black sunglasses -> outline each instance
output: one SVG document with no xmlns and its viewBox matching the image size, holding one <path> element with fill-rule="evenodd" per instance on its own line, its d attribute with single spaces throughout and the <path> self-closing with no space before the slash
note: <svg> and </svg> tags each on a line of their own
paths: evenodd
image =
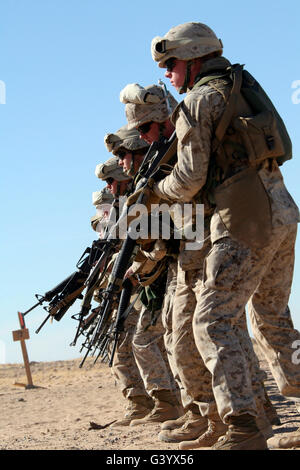
<svg viewBox="0 0 300 470">
<path fill-rule="evenodd" d="M 114 178 L 110 177 L 109 177 L 105 179 L 106 183 L 109 185 L 113 184 L 114 180 Z"/>
<path fill-rule="evenodd" d="M 165 62 L 166 67 L 168 72 L 172 72 L 172 71 L 175 66 L 176 62 L 176 58 L 172 57 L 168 59 Z"/>
<path fill-rule="evenodd" d="M 145 134 L 149 132 L 152 124 L 152 121 L 151 121 L 149 122 L 148 122 L 139 126 L 140 127 L 137 127 L 138 132 L 142 134 Z"/>
<path fill-rule="evenodd" d="M 125 150 L 120 150 L 119 152 L 118 150 L 117 157 L 121 160 L 123 160 L 128 152 L 124 151 Z"/>
</svg>

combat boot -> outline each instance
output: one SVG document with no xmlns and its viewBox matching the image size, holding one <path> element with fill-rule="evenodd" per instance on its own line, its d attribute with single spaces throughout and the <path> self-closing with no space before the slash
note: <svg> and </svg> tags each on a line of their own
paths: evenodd
<svg viewBox="0 0 300 470">
<path fill-rule="evenodd" d="M 245 414 L 238 416 L 231 416 L 229 420 L 229 427 L 227 433 L 212 446 L 212 450 L 268 450 L 266 439 L 257 426 L 255 417 L 249 414 Z"/>
<path fill-rule="evenodd" d="M 178 428 L 170 429 L 165 429 L 160 432 L 158 436 L 160 441 L 168 442 L 177 443 L 194 439 L 204 432 L 207 428 L 208 424 L 208 421 L 206 417 L 202 417 L 200 413 L 195 413 L 190 411 L 184 415 L 187 418 L 182 426 Z"/>
<path fill-rule="evenodd" d="M 213 416 L 208 419 L 208 423 L 206 427 L 206 430 L 198 435 L 196 439 L 183 442 L 179 443 L 179 449 L 182 450 L 205 448 L 213 446 L 218 440 L 222 436 L 227 432 L 228 426 L 224 424 L 218 416 Z"/>
<path fill-rule="evenodd" d="M 155 404 L 151 412 L 144 417 L 140 419 L 135 419 L 131 421 L 130 426 L 134 426 L 142 424 L 161 423 L 168 420 L 175 419 L 179 418 L 179 411 L 180 405 L 176 397 L 171 391 L 167 390 L 162 390 L 153 392 Z"/>
<path fill-rule="evenodd" d="M 179 418 L 171 420 L 166 421 L 161 424 L 161 429 L 164 430 L 171 430 L 179 428 L 184 425 L 189 418 L 191 414 L 191 411 L 189 410 L 179 417 Z"/>
<path fill-rule="evenodd" d="M 129 426 L 131 421 L 135 419 L 139 419 L 145 417 L 153 409 L 154 405 L 154 401 L 150 397 L 144 396 L 134 396 L 128 398 L 129 403 L 128 403 L 124 417 L 124 418 L 117 421 L 110 426 L 112 427 L 125 426 Z"/>
<path fill-rule="evenodd" d="M 179 428 L 185 424 L 186 422 L 192 418 L 193 413 L 199 415 L 199 407 L 193 403 L 188 406 L 188 407 L 185 412 L 183 412 L 179 418 L 175 420 L 170 420 L 166 421 L 161 424 L 161 429 L 164 430 L 171 430 Z"/>
<path fill-rule="evenodd" d="M 300 448 L 300 427 L 298 430 L 290 433 L 286 433 L 285 435 L 281 436 L 276 436 L 272 438 L 268 441 L 268 444 L 269 448 L 274 449 L 278 448 L 285 449 Z"/>
</svg>

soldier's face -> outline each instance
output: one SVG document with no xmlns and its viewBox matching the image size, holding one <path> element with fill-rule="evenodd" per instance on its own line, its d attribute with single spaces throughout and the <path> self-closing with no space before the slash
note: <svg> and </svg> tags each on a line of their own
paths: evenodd
<svg viewBox="0 0 300 470">
<path fill-rule="evenodd" d="M 116 180 L 111 181 L 113 182 L 107 182 L 107 186 L 106 186 L 109 191 L 114 195 L 116 191 L 116 188 L 117 184 Z"/>
<path fill-rule="evenodd" d="M 159 124 L 160 123 L 152 122 L 147 132 L 143 132 L 139 130 L 140 134 L 140 138 L 144 140 L 148 143 L 151 144 L 159 140 Z"/>
<path fill-rule="evenodd" d="M 173 59 L 172 69 L 167 68 L 167 70 L 165 73 L 165 77 L 169 79 L 172 86 L 174 86 L 177 91 L 181 88 L 184 84 L 185 79 L 187 62 L 183 60 L 175 59 Z"/>
<path fill-rule="evenodd" d="M 124 154 L 126 155 L 121 159 L 119 159 L 119 165 L 123 168 L 125 172 L 130 170 L 131 166 L 132 158 L 132 153 L 127 152 L 129 153 Z"/>
<path fill-rule="evenodd" d="M 129 179 L 127 180 L 122 181 L 119 183 L 114 179 L 112 183 L 107 183 L 107 187 L 111 193 L 112 195 L 116 196 L 118 192 L 118 183 L 119 185 L 119 195 L 123 195 L 125 192 L 127 188 L 127 185 L 130 180 Z"/>
</svg>

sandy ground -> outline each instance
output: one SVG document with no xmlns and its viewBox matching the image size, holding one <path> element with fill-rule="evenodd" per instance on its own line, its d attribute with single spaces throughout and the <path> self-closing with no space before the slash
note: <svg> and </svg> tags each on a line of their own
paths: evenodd
<svg viewBox="0 0 300 470">
<path fill-rule="evenodd" d="M 99 363 L 93 365 L 88 359 L 81 370 L 78 366 L 81 359 L 69 361 L 45 362 L 30 363 L 34 384 L 40 388 L 28 390 L 14 385 L 15 382 L 27 383 L 24 368 L 21 364 L 10 364 L 0 365 L 0 398 L 1 408 L 0 431 L 0 450 L 15 450 L 41 449 L 50 450 L 154 450 L 178 450 L 177 444 L 167 444 L 158 440 L 157 435 L 160 429 L 160 425 L 142 425 L 137 427 L 115 428 L 108 427 L 98 430 L 89 430 L 91 421 L 101 425 L 107 425 L 124 414 L 124 401 L 112 377 L 108 365 Z M 300 417 L 292 402 L 285 400 L 279 393 L 271 374 L 268 371 L 267 389 L 281 419 L 282 425 L 274 428 L 276 435 L 294 431 L 300 426 Z M 261 364 L 266 370 L 266 363 Z"/>
</svg>

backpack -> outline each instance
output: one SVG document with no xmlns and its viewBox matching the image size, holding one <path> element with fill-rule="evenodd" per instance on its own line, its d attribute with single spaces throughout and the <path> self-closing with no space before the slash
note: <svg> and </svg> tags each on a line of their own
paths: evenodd
<svg viewBox="0 0 300 470">
<path fill-rule="evenodd" d="M 206 84 L 213 79 L 227 77 L 231 79 L 233 84 L 230 96 L 226 104 L 225 110 L 219 122 L 215 132 L 214 152 L 219 147 L 223 140 L 229 127 L 238 134 L 241 139 L 251 166 L 255 166 L 260 162 L 269 158 L 276 158 L 278 165 L 282 165 L 286 161 L 292 159 L 292 144 L 288 133 L 283 121 L 272 102 L 261 86 L 250 73 L 243 69 L 243 65 L 235 64 L 228 68 L 226 72 L 222 74 L 205 76 L 197 82 L 196 87 Z M 243 108 L 243 100 L 247 103 L 251 110 L 251 115 L 239 115 L 239 108 Z"/>
</svg>

